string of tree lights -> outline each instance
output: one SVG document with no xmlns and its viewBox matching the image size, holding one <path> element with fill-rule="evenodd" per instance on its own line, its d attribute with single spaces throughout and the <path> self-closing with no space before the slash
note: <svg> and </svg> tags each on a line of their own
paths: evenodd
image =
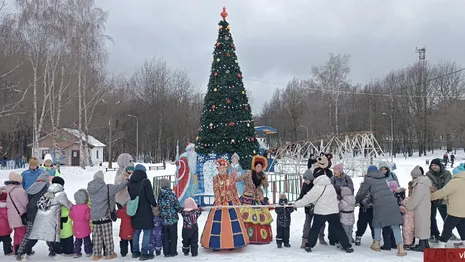
<svg viewBox="0 0 465 262">
<path fill-rule="evenodd" d="M 231 32 L 231 28 L 229 24 L 226 20 L 227 14 L 225 9 L 222 14 L 223 18 L 219 23 L 218 33 L 218 37 L 214 46 L 213 59 L 207 92 L 204 99 L 203 112 L 201 118 L 201 124 L 197 138 L 197 152 L 207 154 L 212 152 L 217 153 L 227 153 L 231 154 L 236 153 L 240 156 L 240 165 L 245 168 L 250 168 L 251 158 L 259 152 L 259 147 L 258 142 L 255 137 L 254 123 L 250 106 L 245 88 L 244 89 L 243 78 Z"/>
</svg>

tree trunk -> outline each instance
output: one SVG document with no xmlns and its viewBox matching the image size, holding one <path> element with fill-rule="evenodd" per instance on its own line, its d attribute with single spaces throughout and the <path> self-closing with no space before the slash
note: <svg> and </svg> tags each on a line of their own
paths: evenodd
<svg viewBox="0 0 465 262">
<path fill-rule="evenodd" d="M 157 162 L 161 160 L 161 154 L 162 150 L 161 145 L 162 138 L 163 122 L 163 114 L 161 111 L 159 114 L 160 117 L 158 127 L 157 147 L 156 160 Z"/>
<path fill-rule="evenodd" d="M 82 124 L 83 118 L 82 114 L 83 108 L 83 97 L 82 76 L 82 70 L 81 65 L 79 65 L 78 74 L 78 109 L 79 113 L 78 118 L 79 143 L 80 159 L 80 166 L 84 169 L 85 169 L 85 165 L 84 158 L 85 160 L 84 153 L 84 145 L 82 137 Z"/>
</svg>

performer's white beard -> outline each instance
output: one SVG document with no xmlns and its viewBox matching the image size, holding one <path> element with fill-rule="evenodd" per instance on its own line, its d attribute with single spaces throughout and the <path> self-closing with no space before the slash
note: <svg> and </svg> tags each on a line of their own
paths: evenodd
<svg viewBox="0 0 465 262">
<path fill-rule="evenodd" d="M 197 154 L 194 150 L 194 152 L 190 152 L 187 154 L 189 169 L 191 174 L 195 174 L 196 173 L 197 163 Z"/>
<path fill-rule="evenodd" d="M 231 167 L 235 168 L 239 167 L 239 163 L 235 164 L 233 163 L 232 162 Z"/>
</svg>

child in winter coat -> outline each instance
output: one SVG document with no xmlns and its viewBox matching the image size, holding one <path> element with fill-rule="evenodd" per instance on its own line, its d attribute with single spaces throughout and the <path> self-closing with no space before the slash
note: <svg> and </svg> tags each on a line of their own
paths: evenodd
<svg viewBox="0 0 465 262">
<path fill-rule="evenodd" d="M 349 240 L 352 239 L 353 227 L 355 223 L 355 219 L 354 212 L 356 201 L 354 196 L 350 188 L 348 187 L 342 187 L 341 191 L 341 195 L 342 199 L 339 202 L 340 217 L 340 221 Z"/>
<path fill-rule="evenodd" d="M 393 232 L 391 228 L 389 227 L 385 227 L 382 232 L 383 236 L 383 246 L 380 248 L 383 250 L 389 251 L 392 249 L 396 249 L 397 247 Z M 402 202 L 405 198 L 405 192 L 406 192 L 405 188 L 399 187 L 399 185 L 396 180 L 392 180 L 388 182 L 389 188 L 396 198 L 399 207 L 402 206 Z"/>
<path fill-rule="evenodd" d="M 9 175 L 9 181 L 5 181 L 7 197 L 6 202 L 8 217 L 8 221 L 10 226 L 14 231 L 14 239 L 13 241 L 15 254 L 17 254 L 19 247 L 23 240 L 24 236 L 26 232 L 26 226 L 21 219 L 26 215 L 26 210 L 28 202 L 27 192 L 22 188 L 22 177 L 19 173 L 11 172 Z"/>
<path fill-rule="evenodd" d="M 290 243 L 289 245 L 290 235 L 291 214 L 295 209 L 292 207 L 275 207 L 275 211 L 277 214 L 277 231 L 276 240 L 278 248 L 282 248 L 282 244 L 284 243 L 284 247 L 291 247 Z M 288 204 L 288 200 L 286 194 L 282 193 L 279 198 L 279 205 L 283 206 Z"/>
<path fill-rule="evenodd" d="M 160 256 L 163 245 L 162 238 L 162 222 L 160 217 L 160 213 L 159 206 L 152 208 L 153 214 L 154 215 L 153 220 L 154 226 L 151 233 L 149 248 L 149 255 L 152 256 L 155 251 L 156 255 L 156 256 Z"/>
<path fill-rule="evenodd" d="M 92 257 L 92 243 L 90 235 L 91 234 L 90 221 L 90 208 L 88 204 L 89 198 L 86 189 L 79 189 L 74 195 L 74 197 L 76 204 L 71 208 L 70 217 L 73 222 L 73 233 L 75 237 L 74 250 L 74 258 L 78 258 L 82 256 L 81 248 L 84 243 L 84 251 L 87 257 Z"/>
<path fill-rule="evenodd" d="M 0 191 L 0 242 L 4 243 L 3 244 L 3 247 L 4 255 L 9 256 L 13 255 L 12 244 L 12 240 L 10 234 L 12 233 L 12 229 L 10 227 L 8 220 L 7 206 L 6 205 L 7 193 L 3 191 Z"/>
<path fill-rule="evenodd" d="M 373 206 L 371 194 L 367 193 L 365 197 L 360 201 L 360 205 L 358 218 L 357 223 L 357 227 L 355 243 L 356 247 L 361 245 L 361 239 L 365 232 L 368 226 L 370 227 L 372 239 L 374 239 L 374 229 L 372 225 L 373 215 Z"/>
<path fill-rule="evenodd" d="M 131 223 L 131 218 L 127 213 L 127 206 L 125 205 L 124 207 L 117 203 L 118 210 L 116 214 L 119 219 L 121 219 L 120 232 L 119 231 L 120 241 L 120 253 L 122 257 L 125 257 L 128 253 L 128 246 L 130 246 L 131 254 L 133 254 L 133 258 L 134 258 L 140 257 L 132 253 L 133 247 L 132 249 L 133 245 L 132 239 L 133 241 L 134 230 Z"/>
<path fill-rule="evenodd" d="M 190 197 L 184 200 L 184 209 L 181 214 L 183 218 L 182 241 L 183 245 L 183 252 L 185 256 L 188 256 L 190 251 L 193 257 L 198 256 L 198 242 L 199 238 L 198 231 L 199 231 L 197 221 L 198 218 L 201 214 L 201 209 L 197 205 L 193 198 Z"/>
<path fill-rule="evenodd" d="M 170 188 L 170 181 L 166 179 L 160 179 L 160 190 L 158 198 L 158 201 L 160 209 L 160 217 L 162 221 L 163 228 L 162 232 L 163 238 L 163 252 L 165 257 L 174 257 L 178 255 L 177 249 L 178 229 L 177 225 L 179 218 L 178 214 L 182 209 L 178 200 L 174 192 Z"/>
<path fill-rule="evenodd" d="M 66 207 L 62 206 L 61 209 L 61 213 L 60 234 L 60 240 L 61 248 L 62 252 L 65 257 L 69 257 L 73 256 L 74 250 L 73 224 L 72 220 L 70 218 L 70 209 Z"/>
<path fill-rule="evenodd" d="M 410 201 L 410 197 L 406 197 L 402 202 L 402 207 L 401 205 L 400 209 L 403 214 L 404 222 L 403 221 L 402 233 L 404 245 L 404 249 L 410 249 L 414 244 L 414 232 L 415 228 L 414 219 L 414 213 L 413 211 L 409 211 L 405 208 L 405 204 L 409 201 Z"/>
</svg>

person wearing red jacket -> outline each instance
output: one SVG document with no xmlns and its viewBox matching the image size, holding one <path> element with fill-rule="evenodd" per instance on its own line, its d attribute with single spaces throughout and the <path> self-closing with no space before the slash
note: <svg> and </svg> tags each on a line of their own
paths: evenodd
<svg viewBox="0 0 465 262">
<path fill-rule="evenodd" d="M 7 208 L 6 204 L 7 194 L 8 193 L 0 191 L 1 192 L 0 197 L 0 240 L 3 244 L 3 249 L 5 256 L 9 256 L 13 255 L 12 244 L 12 240 L 11 236 L 12 230 L 10 227 L 8 220 Z"/>
<path fill-rule="evenodd" d="M 121 219 L 120 232 L 119 234 L 120 238 L 120 253 L 122 257 L 125 257 L 128 253 L 128 244 L 129 244 L 132 254 L 132 249 L 133 245 L 132 241 L 134 233 L 134 230 L 131 223 L 131 218 L 127 213 L 127 208 L 125 205 L 124 207 L 117 203 L 118 209 L 117 213 L 116 213 L 118 218 Z"/>
</svg>

